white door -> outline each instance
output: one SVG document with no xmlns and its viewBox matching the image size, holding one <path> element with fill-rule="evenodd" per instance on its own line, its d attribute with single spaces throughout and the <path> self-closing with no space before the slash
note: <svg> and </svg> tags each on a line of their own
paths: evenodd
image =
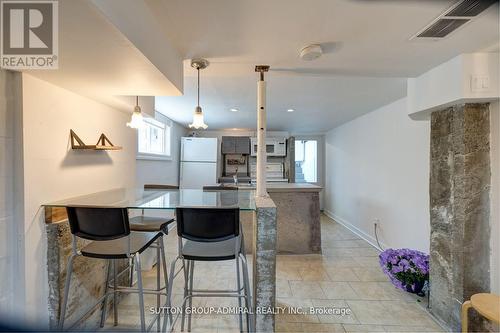
<svg viewBox="0 0 500 333">
<path fill-rule="evenodd" d="M 181 162 L 180 177 L 180 188 L 187 189 L 200 189 L 207 185 L 214 185 L 217 183 L 216 176 L 216 163 L 212 162 Z"/>
<path fill-rule="evenodd" d="M 217 144 L 217 138 L 204 138 L 186 137 L 182 137 L 181 156 L 181 161 L 204 162 L 217 162 L 217 153 L 218 149 Z"/>
</svg>

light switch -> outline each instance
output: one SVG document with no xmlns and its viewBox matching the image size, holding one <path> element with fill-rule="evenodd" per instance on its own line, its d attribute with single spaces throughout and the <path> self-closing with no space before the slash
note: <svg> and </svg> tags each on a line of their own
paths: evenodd
<svg viewBox="0 0 500 333">
<path fill-rule="evenodd" d="M 489 76 L 485 76 L 473 75 L 471 78 L 471 91 L 474 92 L 481 92 L 488 91 L 490 87 L 489 82 Z"/>
</svg>

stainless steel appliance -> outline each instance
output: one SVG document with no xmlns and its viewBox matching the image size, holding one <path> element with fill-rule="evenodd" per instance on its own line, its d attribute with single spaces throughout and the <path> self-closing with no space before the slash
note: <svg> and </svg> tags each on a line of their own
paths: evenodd
<svg viewBox="0 0 500 333">
<path fill-rule="evenodd" d="M 267 138 L 266 141 L 266 155 L 269 156 L 286 156 L 286 138 Z M 251 138 L 251 156 L 256 156 L 257 154 L 257 138 Z"/>
</svg>

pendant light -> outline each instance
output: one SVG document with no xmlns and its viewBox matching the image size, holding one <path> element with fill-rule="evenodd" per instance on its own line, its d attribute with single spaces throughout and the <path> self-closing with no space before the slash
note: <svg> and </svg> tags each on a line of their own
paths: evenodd
<svg viewBox="0 0 500 333">
<path fill-rule="evenodd" d="M 134 108 L 134 110 L 131 117 L 131 121 L 126 124 L 128 127 L 136 129 L 142 128 L 144 124 L 143 118 L 140 106 L 138 104 L 138 96 L 136 96 L 136 104 Z"/>
<path fill-rule="evenodd" d="M 203 112 L 199 102 L 200 96 L 200 70 L 206 68 L 209 64 L 207 60 L 203 59 L 193 59 L 191 62 L 191 66 L 197 70 L 197 105 L 193 117 L 193 123 L 188 125 L 190 128 L 199 129 L 207 129 L 208 127 L 204 122 Z"/>
</svg>

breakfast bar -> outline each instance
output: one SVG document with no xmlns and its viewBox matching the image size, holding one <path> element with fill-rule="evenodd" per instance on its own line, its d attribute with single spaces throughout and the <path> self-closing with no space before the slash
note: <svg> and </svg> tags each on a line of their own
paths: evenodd
<svg viewBox="0 0 500 333">
<path fill-rule="evenodd" d="M 51 327 L 55 328 L 59 318 L 64 280 L 67 273 L 64 267 L 71 250 L 71 240 L 66 212 L 66 207 L 113 208 L 127 208 L 132 216 L 134 211 L 149 210 L 173 211 L 179 207 L 214 208 L 237 208 L 251 218 L 254 232 L 246 237 L 253 245 L 252 249 L 253 257 L 253 290 L 251 300 L 254 308 L 265 308 L 274 306 L 275 298 L 276 231 L 276 207 L 270 198 L 255 198 L 255 192 L 250 189 L 246 191 L 207 191 L 192 189 L 167 190 L 119 189 L 106 191 L 50 203 L 44 205 L 45 211 L 47 243 L 48 244 L 47 265 L 49 289 L 49 297 L 48 301 Z M 67 318 L 71 322 L 83 316 L 84 321 L 75 328 L 95 328 L 99 320 L 99 311 L 87 312 L 89 306 L 102 296 L 106 279 L 102 262 L 91 261 L 81 258 L 74 265 L 74 274 L 72 278 Z M 270 319 L 267 314 L 258 315 L 254 318 L 256 327 L 267 325 Z M 126 268 L 128 264 L 125 259 L 118 265 Z"/>
</svg>

